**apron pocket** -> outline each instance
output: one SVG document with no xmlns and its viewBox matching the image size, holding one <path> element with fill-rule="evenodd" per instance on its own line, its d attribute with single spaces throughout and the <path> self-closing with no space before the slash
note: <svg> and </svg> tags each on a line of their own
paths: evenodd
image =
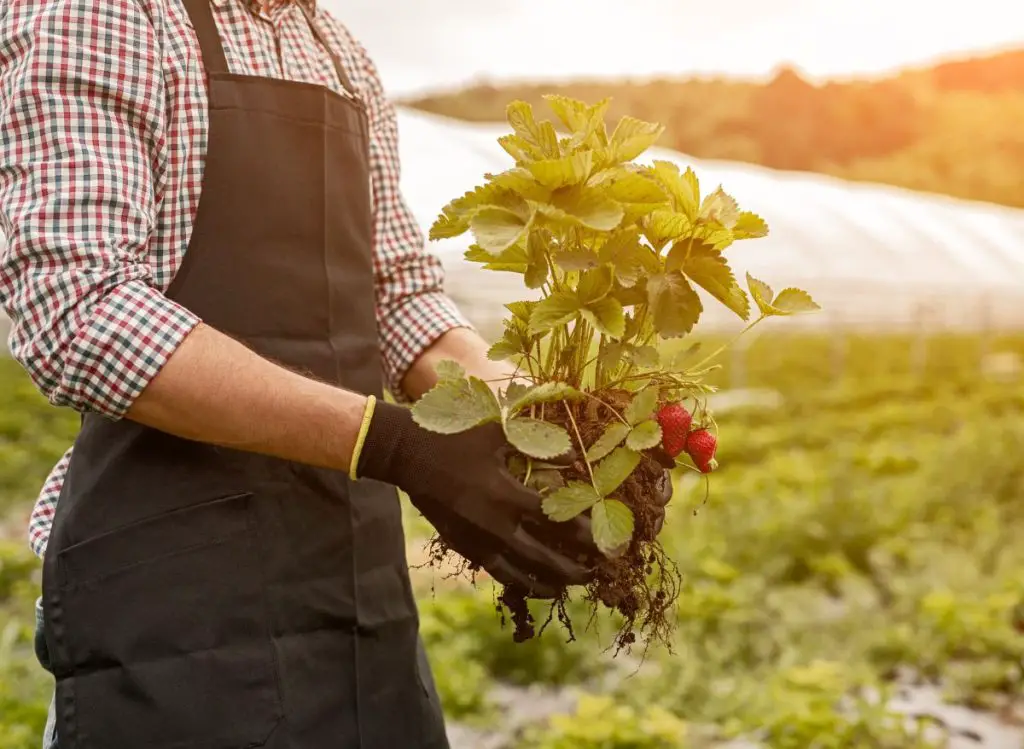
<svg viewBox="0 0 1024 749">
<path fill-rule="evenodd" d="M 61 706 L 61 749 L 96 749 L 167 749 L 174 748 L 236 749 L 264 746 L 282 714 L 263 583 L 254 514 L 250 509 L 251 493 L 223 498 L 152 518 L 64 549 L 56 559 L 62 625 L 59 634 L 68 662 L 66 676 L 59 681 L 57 704 Z"/>
</svg>

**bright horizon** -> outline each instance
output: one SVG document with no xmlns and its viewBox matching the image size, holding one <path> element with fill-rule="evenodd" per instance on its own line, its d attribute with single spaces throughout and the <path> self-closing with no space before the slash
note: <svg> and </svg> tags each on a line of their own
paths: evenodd
<svg viewBox="0 0 1024 749">
<path fill-rule="evenodd" d="M 405 96 L 487 80 L 492 82 L 700 75 L 764 77 L 783 64 L 794 66 L 813 79 L 880 74 L 945 59 L 1024 46 L 1024 6 L 1004 0 L 972 0 L 968 4 L 900 0 L 718 0 L 631 0 L 632 16 L 624 17 L 622 0 L 522 0 L 498 3 L 469 0 L 432 0 L 428 3 L 400 0 L 321 0 L 369 48 L 391 96 Z M 621 28 L 631 17 L 642 31 L 623 37 Z"/>
</svg>

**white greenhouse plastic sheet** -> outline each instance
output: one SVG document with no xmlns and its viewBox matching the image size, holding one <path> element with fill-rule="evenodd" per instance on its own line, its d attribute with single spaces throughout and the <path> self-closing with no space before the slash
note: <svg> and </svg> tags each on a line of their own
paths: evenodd
<svg viewBox="0 0 1024 749">
<path fill-rule="evenodd" d="M 642 160 L 663 159 L 694 168 L 705 192 L 720 184 L 737 198 L 742 208 L 762 215 L 771 227 L 769 237 L 736 243 L 727 253 L 738 276 L 748 271 L 777 288 L 792 284 L 808 289 L 824 308 L 824 312 L 778 325 L 783 330 L 801 324 L 890 329 L 907 327 L 932 329 L 1024 327 L 1024 210 L 919 193 L 886 186 L 849 182 L 813 174 L 778 171 L 747 164 L 698 160 L 670 150 L 651 149 Z M 403 192 L 425 233 L 445 203 L 481 183 L 485 173 L 506 170 L 512 161 L 496 142 L 509 128 L 503 124 L 472 124 L 402 108 L 398 109 Z M 485 271 L 461 258 L 472 237 L 466 236 L 429 244 L 442 259 L 448 272 L 447 289 L 474 322 L 490 330 L 502 318 L 504 302 L 532 297 L 517 274 Z M 702 327 L 736 326 L 740 321 L 711 299 L 702 320 Z M 0 315 L 0 350 L 5 349 L 5 323 Z"/>
<path fill-rule="evenodd" d="M 814 323 L 894 327 L 899 326 L 976 327 L 1024 325 L 1024 210 L 927 194 L 885 186 L 850 182 L 810 173 L 784 172 L 747 164 L 698 160 L 670 150 L 652 149 L 640 160 L 664 159 L 695 168 L 704 192 L 721 185 L 746 209 L 760 214 L 770 225 L 769 237 L 736 243 L 727 253 L 737 274 L 749 272 L 777 288 L 789 284 L 804 286 L 825 306 L 826 314 L 814 315 Z M 402 186 L 408 202 L 426 232 L 445 203 L 483 182 L 483 174 L 508 169 L 512 161 L 496 142 L 508 129 L 507 125 L 467 123 L 403 108 L 399 110 L 400 145 L 403 164 Z M 485 271 L 461 258 L 472 237 L 467 236 L 430 243 L 449 269 L 449 290 L 473 319 L 488 324 L 501 315 L 503 302 L 530 297 L 516 274 Z M 705 325 L 734 324 L 732 315 L 713 303 L 707 305 Z"/>
</svg>

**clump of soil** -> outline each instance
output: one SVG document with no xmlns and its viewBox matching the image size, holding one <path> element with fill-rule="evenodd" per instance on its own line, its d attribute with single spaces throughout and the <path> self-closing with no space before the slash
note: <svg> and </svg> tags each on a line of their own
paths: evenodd
<svg viewBox="0 0 1024 749">
<path fill-rule="evenodd" d="M 634 533 L 625 551 L 613 558 L 602 556 L 596 561 L 596 576 L 585 588 L 584 597 L 595 613 L 600 605 L 617 612 L 623 619 L 614 642 L 616 652 L 630 649 L 639 639 L 645 646 L 658 642 L 669 648 L 672 629 L 670 617 L 681 589 L 681 576 L 675 564 L 667 556 L 657 539 L 659 518 L 664 513 L 659 501 L 665 478 L 665 468 L 653 455 L 644 453 L 639 465 L 613 496 L 632 509 L 635 520 Z M 578 404 L 560 404 L 543 415 L 544 420 L 564 425 L 577 443 L 566 408 L 571 408 L 583 445 L 576 444 L 577 453 L 582 456 L 616 418 L 611 408 L 621 413 L 631 396 L 624 391 L 612 391 L 595 395 L 594 399 Z M 497 597 L 496 604 L 504 619 L 506 609 L 514 628 L 513 638 L 517 642 L 529 640 L 537 634 L 536 622 L 529 609 L 526 592 L 515 586 L 505 586 Z M 570 591 L 564 590 L 551 604 L 547 619 L 540 627 L 540 632 L 556 617 L 573 638 L 573 626 L 566 607 Z M 575 463 L 559 472 L 562 481 L 590 481 L 586 464 L 579 458 Z M 440 537 L 434 536 L 430 548 L 430 563 L 438 567 L 453 555 Z M 554 538 L 549 539 L 563 552 L 569 549 L 558 537 L 556 524 Z M 473 569 L 464 563 L 460 570 Z"/>
</svg>

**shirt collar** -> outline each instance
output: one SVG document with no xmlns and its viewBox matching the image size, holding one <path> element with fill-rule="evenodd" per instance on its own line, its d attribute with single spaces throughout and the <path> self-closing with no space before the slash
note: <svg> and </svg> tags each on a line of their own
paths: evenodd
<svg viewBox="0 0 1024 749">
<path fill-rule="evenodd" d="M 317 10 L 317 0 L 248 0 L 248 4 L 251 10 L 257 13 L 262 13 L 264 4 L 269 6 L 269 10 L 273 11 L 277 7 L 289 3 L 293 3 L 303 8 L 312 14 L 315 14 Z"/>
</svg>

